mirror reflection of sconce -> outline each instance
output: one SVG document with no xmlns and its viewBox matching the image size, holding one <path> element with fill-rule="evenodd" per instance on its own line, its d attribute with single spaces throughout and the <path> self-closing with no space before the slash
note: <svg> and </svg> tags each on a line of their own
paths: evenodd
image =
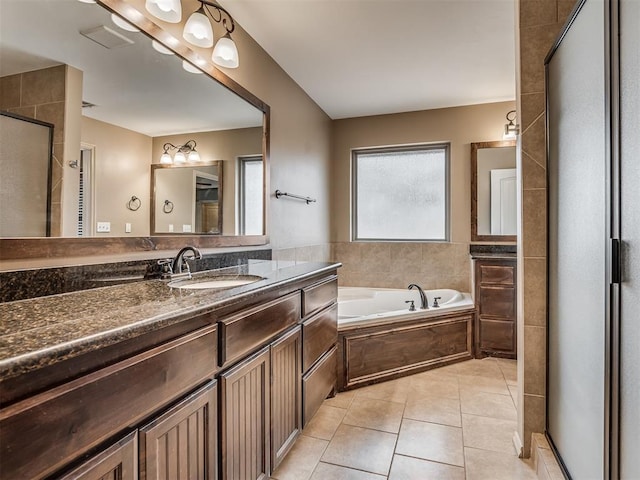
<svg viewBox="0 0 640 480">
<path fill-rule="evenodd" d="M 174 208 L 174 203 L 169 200 L 165 200 L 164 203 L 163 208 L 163 212 L 167 214 L 172 212 Z"/>
<path fill-rule="evenodd" d="M 140 208 L 141 204 L 141 200 L 137 197 L 136 196 L 132 196 L 130 200 L 127 203 L 127 208 L 132 211 L 136 211 Z"/>
<path fill-rule="evenodd" d="M 517 117 L 516 110 L 512 110 L 507 113 L 506 118 L 508 122 L 505 126 L 503 136 L 503 140 L 514 140 L 520 132 L 520 126 L 515 123 Z"/>
<path fill-rule="evenodd" d="M 79 163 L 77 159 L 76 160 L 70 161 L 68 163 L 69 166 L 74 169 L 79 167 Z"/>
<path fill-rule="evenodd" d="M 163 153 L 160 159 L 160 163 L 166 165 L 174 164 L 179 165 L 185 164 L 188 160 L 189 163 L 197 163 L 201 161 L 199 153 L 196 150 L 196 142 L 193 140 L 188 140 L 185 144 L 176 146 L 168 142 L 163 145 Z M 173 158 L 172 158 L 169 152 L 171 150 L 177 150 Z"/>
</svg>

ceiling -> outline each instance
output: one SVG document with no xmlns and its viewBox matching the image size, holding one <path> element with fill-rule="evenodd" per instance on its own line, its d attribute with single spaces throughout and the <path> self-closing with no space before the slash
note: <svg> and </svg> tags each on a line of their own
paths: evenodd
<svg viewBox="0 0 640 480">
<path fill-rule="evenodd" d="M 515 99 L 515 24 L 514 0 L 219 0 L 238 22 L 312 98 L 333 119 L 410 111 L 511 100 Z"/>
</svg>

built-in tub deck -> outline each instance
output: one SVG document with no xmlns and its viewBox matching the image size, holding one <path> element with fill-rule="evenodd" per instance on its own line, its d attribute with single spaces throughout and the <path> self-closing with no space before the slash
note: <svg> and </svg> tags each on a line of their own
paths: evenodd
<svg viewBox="0 0 640 480">
<path fill-rule="evenodd" d="M 340 287 L 338 298 L 338 390 L 346 390 L 408 375 L 452 363 L 473 358 L 473 325 L 475 306 L 469 294 L 447 289 L 425 291 L 431 308 L 422 310 L 419 293 L 413 290 L 348 287 Z M 417 310 L 410 312 L 409 307 L 412 299 Z M 437 307 L 433 306 L 435 297 L 439 297 Z"/>
</svg>

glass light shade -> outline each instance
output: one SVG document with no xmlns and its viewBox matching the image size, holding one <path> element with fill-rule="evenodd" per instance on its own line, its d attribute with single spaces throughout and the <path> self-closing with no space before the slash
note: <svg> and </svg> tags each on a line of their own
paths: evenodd
<svg viewBox="0 0 640 480">
<path fill-rule="evenodd" d="M 228 68 L 237 68 L 239 65 L 239 57 L 237 48 L 235 44 L 228 33 L 226 35 L 218 40 L 213 51 L 212 58 L 213 62 L 221 66 Z"/>
<path fill-rule="evenodd" d="M 145 5 L 146 10 L 156 17 L 164 21 L 171 23 L 179 23 L 181 20 L 181 5 L 180 0 L 146 0 Z"/>
<path fill-rule="evenodd" d="M 193 151 L 192 149 L 188 156 L 188 161 L 192 163 L 195 163 L 200 162 L 201 159 L 199 153 L 194 149 Z"/>
<path fill-rule="evenodd" d="M 91 4 L 95 4 L 96 2 L 96 0 L 78 0 L 79 2 L 84 3 Z"/>
<path fill-rule="evenodd" d="M 213 31 L 209 20 L 204 13 L 203 7 L 201 9 L 193 13 L 189 18 L 185 25 L 183 32 L 183 38 L 193 45 L 205 48 L 213 47 Z"/>
<path fill-rule="evenodd" d="M 174 163 L 177 164 L 182 164 L 186 163 L 186 158 L 183 152 L 179 151 L 175 154 L 174 159 Z"/>
<path fill-rule="evenodd" d="M 155 40 L 152 40 L 152 47 L 158 52 L 162 54 L 168 55 L 172 55 L 173 51 L 170 50 Z"/>
<path fill-rule="evenodd" d="M 140 30 L 136 27 L 120 17 L 115 14 L 111 14 L 111 19 L 115 25 L 116 25 L 122 29 L 127 31 L 134 32 L 139 32 Z"/>
<path fill-rule="evenodd" d="M 161 157 L 160 162 L 162 164 L 172 164 L 173 162 L 173 161 L 170 155 L 166 152 L 164 152 Z"/>
<path fill-rule="evenodd" d="M 202 70 L 199 69 L 190 63 L 185 60 L 183 60 L 182 65 L 184 70 L 191 73 L 198 74 L 203 74 Z"/>
</svg>

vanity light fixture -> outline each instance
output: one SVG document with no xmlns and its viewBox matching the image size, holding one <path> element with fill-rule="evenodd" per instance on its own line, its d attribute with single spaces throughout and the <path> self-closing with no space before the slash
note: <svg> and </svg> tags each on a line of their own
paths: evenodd
<svg viewBox="0 0 640 480">
<path fill-rule="evenodd" d="M 113 13 L 111 15 L 111 19 L 113 23 L 122 29 L 131 32 L 139 32 L 140 30 L 136 27 L 127 21 L 123 19 L 117 15 Z"/>
<path fill-rule="evenodd" d="M 152 40 L 152 45 L 153 49 L 162 54 L 167 55 L 173 55 L 173 51 L 167 48 L 156 40 Z"/>
<path fill-rule="evenodd" d="M 182 66 L 184 70 L 190 73 L 198 74 L 202 74 L 204 72 L 189 62 L 185 60 L 182 61 Z"/>
<path fill-rule="evenodd" d="M 228 11 L 210 0 L 199 0 L 200 6 L 196 11 L 192 13 L 185 24 L 183 31 L 183 38 L 188 42 L 198 47 L 207 48 L 214 46 L 214 35 L 211 21 L 222 25 L 226 32 L 217 42 L 212 53 L 212 60 L 215 64 L 228 68 L 237 68 L 239 64 L 239 56 L 237 48 L 231 37 L 231 33 L 235 30 L 235 22 Z M 172 23 L 179 23 L 181 19 L 182 8 L 180 0 L 146 0 L 145 7 L 151 14 L 160 19 Z M 183 65 L 190 72 L 187 67 Z"/>
<path fill-rule="evenodd" d="M 200 156 L 196 149 L 196 142 L 193 140 L 188 140 L 185 144 L 176 146 L 168 142 L 163 145 L 163 149 L 164 151 L 160 159 L 160 163 L 167 165 L 174 164 L 178 165 L 188 163 L 197 163 L 201 161 Z M 174 157 L 172 158 L 169 151 L 176 150 Z"/>
<path fill-rule="evenodd" d="M 505 126 L 503 136 L 503 140 L 512 140 L 516 138 L 520 131 L 520 126 L 515 123 L 516 119 L 516 110 L 512 110 L 507 113 L 506 118 L 508 122 Z"/>
</svg>

